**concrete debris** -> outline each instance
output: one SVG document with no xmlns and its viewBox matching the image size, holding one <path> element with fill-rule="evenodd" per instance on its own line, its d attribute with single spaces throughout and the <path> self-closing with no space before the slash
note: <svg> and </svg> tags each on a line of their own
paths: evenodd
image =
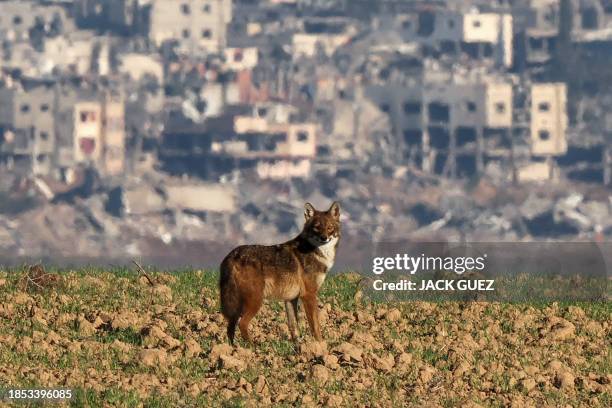
<svg viewBox="0 0 612 408">
<path fill-rule="evenodd" d="M 210 185 L 187 184 L 183 185 L 175 185 L 165 186 L 165 193 L 167 197 L 168 207 L 197 212 L 226 212 L 230 213 L 235 211 L 235 194 L 232 188 L 228 186 L 216 185 Z"/>
<path fill-rule="evenodd" d="M 552 200 L 541 197 L 538 197 L 535 193 L 531 193 L 527 198 L 520 206 L 520 212 L 523 217 L 527 220 L 531 220 L 543 214 L 549 210 L 552 205 Z"/>
<path fill-rule="evenodd" d="M 175 254 L 175 262 L 183 259 L 181 251 L 189 251 L 195 259 L 206 251 L 214 262 L 218 262 L 217 242 L 254 242 L 271 244 L 288 239 L 301 228 L 303 203 L 309 200 L 318 208 L 325 208 L 331 202 L 314 181 L 297 189 L 274 183 L 226 185 L 217 187 L 160 176 L 158 180 L 131 182 L 122 188 L 113 211 L 109 211 L 110 190 L 97 193 L 87 198 L 79 198 L 73 203 L 48 204 L 11 217 L 0 214 L 0 251 L 13 255 L 74 257 L 76 253 L 81 258 L 141 256 Z M 536 239 L 543 236 L 589 238 L 612 229 L 609 203 L 592 194 L 566 194 L 558 190 L 527 194 L 520 188 L 509 190 L 486 189 L 475 195 L 462 194 L 459 185 L 432 186 L 427 182 L 425 188 L 414 178 L 407 185 L 398 180 L 388 179 L 382 176 L 359 177 L 358 182 L 364 190 L 346 188 L 345 178 L 338 178 L 337 199 L 342 203 L 345 234 L 356 237 L 367 236 L 375 240 L 416 237 L 423 239 L 454 236 L 458 238 L 499 240 Z"/>
<path fill-rule="evenodd" d="M 137 188 L 123 191 L 123 204 L 125 208 L 125 212 L 130 215 L 142 215 L 154 213 L 161 213 L 164 209 L 164 200 L 162 196 L 150 186 L 144 185 Z"/>
</svg>

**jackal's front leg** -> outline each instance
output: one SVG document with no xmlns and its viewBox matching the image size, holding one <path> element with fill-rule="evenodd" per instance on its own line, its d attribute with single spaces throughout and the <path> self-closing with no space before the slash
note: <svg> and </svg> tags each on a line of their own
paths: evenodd
<svg viewBox="0 0 612 408">
<path fill-rule="evenodd" d="M 319 321 L 318 304 L 316 295 L 310 295 L 308 296 L 303 296 L 302 300 L 310 328 L 313 335 L 317 341 L 322 341 L 322 338 Z"/>
</svg>

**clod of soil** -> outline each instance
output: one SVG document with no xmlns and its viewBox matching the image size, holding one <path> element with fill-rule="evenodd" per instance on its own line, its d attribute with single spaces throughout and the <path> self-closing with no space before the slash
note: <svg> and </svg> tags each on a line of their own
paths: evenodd
<svg viewBox="0 0 612 408">
<path fill-rule="evenodd" d="M 239 358 L 234 357 L 230 355 L 221 355 L 219 358 L 219 367 L 225 369 L 230 370 L 234 370 L 238 372 L 244 371 L 247 367 L 247 363 Z"/>
<path fill-rule="evenodd" d="M 167 364 L 168 360 L 168 356 L 166 351 L 162 349 L 145 349 L 140 352 L 139 356 L 139 360 L 143 365 L 151 367 L 154 366 L 163 366 Z"/>
<path fill-rule="evenodd" d="M 311 378 L 317 383 L 321 385 L 323 385 L 328 382 L 328 381 L 330 377 L 330 373 L 328 369 L 324 366 L 319 364 L 315 364 L 311 369 Z"/>
<path fill-rule="evenodd" d="M 316 358 L 321 358 L 327 354 L 328 354 L 327 343 L 323 341 L 321 342 L 311 341 L 306 343 L 301 346 L 301 351 L 306 360 L 312 360 Z"/>
</svg>

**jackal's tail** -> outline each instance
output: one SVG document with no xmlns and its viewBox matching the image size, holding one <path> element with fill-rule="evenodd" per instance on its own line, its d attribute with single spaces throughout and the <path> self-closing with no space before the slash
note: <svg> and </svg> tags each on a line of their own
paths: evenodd
<svg viewBox="0 0 612 408">
<path fill-rule="evenodd" d="M 235 279 L 235 269 L 232 261 L 227 258 L 221 263 L 220 270 L 220 296 L 221 312 L 228 322 L 227 334 L 230 344 L 233 344 L 234 336 L 237 323 L 242 313 L 242 302 L 239 288 Z"/>
</svg>

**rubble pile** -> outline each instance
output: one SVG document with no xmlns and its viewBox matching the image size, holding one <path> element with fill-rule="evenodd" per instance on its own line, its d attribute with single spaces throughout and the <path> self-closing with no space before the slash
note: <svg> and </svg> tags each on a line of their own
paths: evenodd
<svg viewBox="0 0 612 408">
<path fill-rule="evenodd" d="M 301 229 L 304 202 L 312 202 L 317 208 L 326 206 L 333 200 L 339 200 L 343 209 L 343 235 L 349 239 L 365 242 L 399 239 L 429 240 L 520 241 L 549 239 L 564 240 L 598 240 L 612 235 L 611 197 L 605 190 L 589 188 L 579 193 L 549 186 L 536 191 L 519 186 L 496 186 L 484 179 L 472 186 L 446 180 L 431 181 L 408 171 L 401 178 L 372 175 L 347 178 L 321 176 L 320 182 L 299 180 L 288 182 L 208 184 L 197 180 L 176 179 L 159 173 L 145 181 L 132 180 L 123 187 L 99 191 L 88 197 L 38 206 L 28 211 L 14 215 L 0 214 L 0 252 L 24 258 L 126 258 L 165 256 L 170 263 L 184 261 L 185 251 L 191 252 L 191 260 L 206 259 L 216 264 L 217 248 L 242 243 L 273 244 L 289 239 Z M 335 184 L 331 192 L 325 185 L 328 179 Z"/>
</svg>

